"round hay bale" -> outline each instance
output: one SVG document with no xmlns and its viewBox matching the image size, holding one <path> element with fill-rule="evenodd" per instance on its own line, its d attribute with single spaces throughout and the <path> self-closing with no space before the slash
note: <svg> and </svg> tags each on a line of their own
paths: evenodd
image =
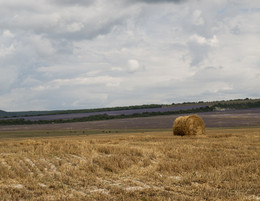
<svg viewBox="0 0 260 201">
<path fill-rule="evenodd" d="M 196 115 L 191 115 L 187 116 L 181 116 L 175 119 L 177 120 L 174 121 L 173 130 L 173 135 L 178 135 L 182 136 L 187 135 L 201 135 L 205 134 L 205 125 L 201 117 L 200 117 Z"/>
</svg>

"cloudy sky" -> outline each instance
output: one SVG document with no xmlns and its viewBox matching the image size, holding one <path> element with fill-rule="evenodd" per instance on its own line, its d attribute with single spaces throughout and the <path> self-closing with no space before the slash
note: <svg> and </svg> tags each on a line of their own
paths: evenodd
<svg viewBox="0 0 260 201">
<path fill-rule="evenodd" d="M 243 98 L 260 98 L 260 1 L 256 0 L 115 0 L 108 1 L 104 0 L 0 0 L 0 109 L 8 111 L 39 110 L 70 109 L 90 108 L 157 103 L 167 103 L 193 101 L 203 101 Z"/>
</svg>

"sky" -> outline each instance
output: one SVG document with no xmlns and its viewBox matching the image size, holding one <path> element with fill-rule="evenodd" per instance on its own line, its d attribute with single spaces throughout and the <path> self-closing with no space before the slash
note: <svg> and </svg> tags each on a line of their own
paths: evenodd
<svg viewBox="0 0 260 201">
<path fill-rule="evenodd" d="M 0 110 L 11 111 L 46 110 L 80 109 L 149 104 L 167 104 L 183 102 L 223 100 L 246 98 L 260 98 L 260 1 L 256 0 L 113 0 L 37 0 L 0 0 Z"/>
</svg>

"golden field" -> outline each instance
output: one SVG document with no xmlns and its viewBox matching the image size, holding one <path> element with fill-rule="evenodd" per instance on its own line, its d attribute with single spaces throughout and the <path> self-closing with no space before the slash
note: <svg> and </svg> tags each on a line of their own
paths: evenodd
<svg viewBox="0 0 260 201">
<path fill-rule="evenodd" d="M 23 138 L 0 138 L 0 194 L 1 200 L 105 200 L 211 200 L 260 200 L 260 128 L 240 128 L 238 129 L 206 129 L 206 135 L 198 137 L 187 137 L 173 136 L 171 130 L 140 131 L 109 133 L 92 134 L 77 136 Z"/>
</svg>

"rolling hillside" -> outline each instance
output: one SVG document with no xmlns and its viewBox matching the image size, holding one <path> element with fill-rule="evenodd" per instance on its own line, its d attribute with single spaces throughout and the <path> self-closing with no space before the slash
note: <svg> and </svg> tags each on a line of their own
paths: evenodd
<svg viewBox="0 0 260 201">
<path fill-rule="evenodd" d="M 142 117 L 179 114 L 192 113 L 206 112 L 235 110 L 244 109 L 256 108 L 260 108 L 260 99 L 240 99 L 236 100 L 223 101 L 205 102 L 187 102 L 176 104 L 167 105 L 157 104 L 147 105 L 131 106 L 121 107 L 107 108 L 103 108 L 80 110 L 47 111 L 39 111 L 17 112 L 8 112 L 0 111 L 0 125 L 21 124 L 33 124 L 64 123 L 75 122 L 94 121 L 99 120 L 120 119 Z"/>
</svg>

